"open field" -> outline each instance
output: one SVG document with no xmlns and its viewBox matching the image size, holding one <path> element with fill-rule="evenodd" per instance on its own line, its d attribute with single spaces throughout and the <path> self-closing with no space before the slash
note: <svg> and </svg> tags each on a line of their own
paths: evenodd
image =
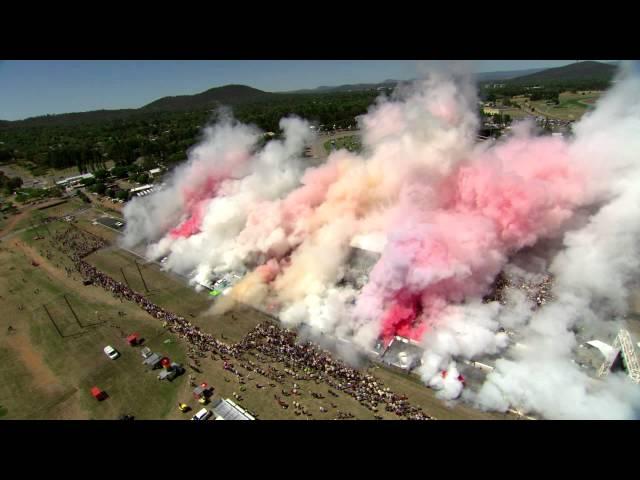
<svg viewBox="0 0 640 480">
<path fill-rule="evenodd" d="M 76 198 L 52 201 L 53 200 L 41 205 L 35 205 L 31 208 L 25 211 L 25 213 L 13 227 L 17 230 L 30 227 L 37 224 L 41 223 L 44 218 L 49 217 L 59 217 L 75 213 L 77 211 L 86 208 L 86 204 Z M 47 205 L 53 205 L 48 208 Z"/>
<path fill-rule="evenodd" d="M 5 418 L 115 418 L 123 414 L 131 414 L 138 418 L 186 419 L 191 417 L 176 410 L 176 402 L 186 402 L 196 411 L 201 407 L 192 397 L 188 374 L 198 383 L 205 381 L 215 389 L 214 397 L 233 398 L 234 392 L 242 397 L 238 402 L 261 419 L 333 419 L 339 410 L 360 419 L 373 419 L 375 414 L 346 394 L 330 395 L 328 384 L 310 379 L 302 380 L 287 376 L 278 383 L 249 369 L 248 362 L 284 371 L 285 365 L 261 356 L 252 350 L 233 362 L 243 379 L 223 369 L 223 360 L 217 355 L 201 358 L 197 372 L 189 367 L 192 361 L 186 357 L 190 344 L 163 328 L 162 322 L 152 317 L 131 302 L 119 300 L 97 286 L 83 286 L 80 275 L 71 269 L 71 263 L 51 237 L 73 226 L 58 220 L 45 228 L 29 229 L 0 243 L 0 306 L 6 314 L 0 321 L 0 360 L 8 367 L 0 370 L 0 417 Z M 224 315 L 211 315 L 209 310 L 214 301 L 206 292 L 199 293 L 187 286 L 184 279 L 115 246 L 118 233 L 91 221 L 104 213 L 92 208 L 78 215 L 74 226 L 109 240 L 111 245 L 88 256 L 86 260 L 114 278 L 124 283 L 122 272 L 133 289 L 141 293 L 146 291 L 140 272 L 149 290 L 147 297 L 155 303 L 186 318 L 193 324 L 228 343 L 238 342 L 258 323 L 270 321 L 269 317 L 248 307 L 239 306 Z M 502 415 L 485 414 L 463 405 L 446 405 L 415 378 L 394 370 L 373 366 L 368 371 L 396 393 L 407 395 L 411 403 L 421 406 L 426 413 L 437 418 L 506 418 Z M 158 381 L 155 374 L 144 369 L 137 348 L 128 346 L 123 337 L 134 331 L 140 333 L 149 347 L 185 365 L 188 372 L 171 383 Z M 90 396 L 89 390 L 94 384 L 105 390 L 110 397 L 100 403 Z M 123 354 L 115 362 L 107 358 L 101 349 L 109 343 Z M 294 414 L 293 401 L 302 403 L 309 414 Z M 397 415 L 380 408 L 377 414 L 384 419 L 399 419 Z M 289 408 L 281 408 L 275 396 L 289 403 Z M 294 384 L 299 394 L 291 394 Z"/>
<path fill-rule="evenodd" d="M 507 108 L 509 109 L 504 109 L 502 113 L 505 114 L 509 115 L 512 119 L 513 120 L 521 120 L 527 118 L 532 118 L 532 114 L 521 109 L 515 108 Z"/>
<path fill-rule="evenodd" d="M 58 217 L 69 214 L 73 214 L 86 208 L 85 204 L 75 198 L 69 199 L 54 199 L 25 206 L 21 206 L 18 213 L 10 215 L 0 223 L 0 238 L 7 236 L 14 235 L 18 232 L 26 228 L 30 228 L 41 223 L 47 217 Z M 44 226 L 38 228 L 45 230 Z"/>
<path fill-rule="evenodd" d="M 23 240 L 16 240 L 0 249 L 0 306 L 5 314 L 0 317 L 0 359 L 5 367 L 0 370 L 0 404 L 6 411 L 4 418 L 115 418 L 123 413 L 132 413 L 138 418 L 164 418 L 174 403 L 181 384 L 186 379 L 180 377 L 172 383 L 159 382 L 153 374 L 145 371 L 138 353 L 122 339 L 123 332 L 137 331 L 145 338 L 148 345 L 178 361 L 184 361 L 184 350 L 179 342 L 163 343 L 168 334 L 160 325 L 132 304 L 121 303 L 97 287 L 85 287 L 54 266 L 62 260 L 56 255 L 50 261 L 38 254 L 44 240 L 35 240 L 28 233 L 24 236 L 33 243 L 33 247 Z M 89 389 L 96 384 L 109 394 L 108 400 L 98 402 L 90 396 Z M 109 343 L 123 354 L 115 361 L 109 360 L 101 350 Z M 49 313 L 58 326 L 53 326 Z M 39 266 L 31 265 L 34 258 Z"/>
<path fill-rule="evenodd" d="M 324 143 L 324 147 L 327 152 L 331 152 L 333 150 L 346 149 L 350 151 L 357 152 L 362 148 L 360 137 L 357 135 L 350 135 L 328 140 Z M 332 145 L 332 141 L 334 141 L 336 145 Z"/>
<path fill-rule="evenodd" d="M 535 108 L 534 115 L 543 115 L 550 118 L 560 120 L 579 120 L 595 103 L 603 92 L 590 91 L 588 92 L 579 92 L 575 93 L 567 92 L 560 94 L 559 99 L 559 105 L 547 105 L 545 100 L 534 101 L 529 103 Z M 524 104 L 527 97 L 513 97 L 512 101 L 519 104 Z"/>
</svg>

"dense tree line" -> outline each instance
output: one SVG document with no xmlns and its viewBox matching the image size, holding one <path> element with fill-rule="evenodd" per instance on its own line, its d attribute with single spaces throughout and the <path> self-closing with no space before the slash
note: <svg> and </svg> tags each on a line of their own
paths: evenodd
<svg viewBox="0 0 640 480">
<path fill-rule="evenodd" d="M 189 148 L 199 140 L 203 126 L 215 119 L 216 112 L 210 109 L 190 112 L 161 112 L 133 113 L 125 118 L 106 116 L 107 120 L 76 124 L 76 116 L 62 115 L 59 123 L 51 122 L 43 125 L 28 121 L 4 124 L 0 128 L 0 162 L 18 161 L 38 173 L 47 168 L 77 167 L 81 173 L 105 168 L 106 162 L 113 161 L 118 166 L 129 166 L 142 156 L 145 160 L 145 167 L 152 168 L 159 163 L 167 165 L 183 161 Z M 239 105 L 233 111 L 235 117 L 242 122 L 256 125 L 264 131 L 279 133 L 279 122 L 281 118 L 294 113 L 318 124 L 339 128 L 355 125 L 357 115 L 364 114 L 377 96 L 377 91 L 363 91 L 325 94 L 285 94 Z"/>
<path fill-rule="evenodd" d="M 81 172 L 94 171 L 106 168 L 107 162 L 113 161 L 118 168 L 111 173 L 117 178 L 136 178 L 141 172 L 127 170 L 140 157 L 144 158 L 143 168 L 148 170 L 159 164 L 169 165 L 184 161 L 189 148 L 199 141 L 203 126 L 215 119 L 216 112 L 210 109 L 185 112 L 131 111 L 99 111 L 88 114 L 68 114 L 0 124 L 0 163 L 17 161 L 39 174 L 50 168 L 76 167 Z M 279 133 L 279 120 L 287 115 L 296 114 L 326 128 L 342 128 L 355 125 L 357 116 L 364 114 L 380 93 L 376 90 L 299 94 L 274 94 L 265 98 L 236 105 L 233 112 L 238 120 L 258 126 L 262 131 Z M 570 90 L 602 89 L 609 85 L 605 82 L 587 80 L 566 85 L 546 83 L 540 88 L 506 83 L 497 88 L 481 85 L 481 98 L 504 101 L 515 95 L 527 95 L 532 100 L 546 99 L 557 102 L 560 92 Z"/>
<path fill-rule="evenodd" d="M 527 96 L 532 100 L 547 100 L 554 101 L 558 100 L 560 93 L 568 91 L 576 92 L 581 91 L 600 91 L 605 90 L 611 86 L 610 81 L 597 79 L 587 79 L 580 81 L 548 81 L 530 85 L 526 84 L 516 84 L 504 83 L 499 87 L 493 87 L 491 83 L 485 83 L 480 86 L 480 95 L 482 99 L 489 102 L 494 101 L 498 98 L 508 98 L 521 95 Z"/>
<path fill-rule="evenodd" d="M 23 180 L 19 177 L 10 177 L 6 176 L 4 172 L 0 171 L 0 190 L 5 193 L 9 194 L 20 188 L 23 184 Z"/>
</svg>

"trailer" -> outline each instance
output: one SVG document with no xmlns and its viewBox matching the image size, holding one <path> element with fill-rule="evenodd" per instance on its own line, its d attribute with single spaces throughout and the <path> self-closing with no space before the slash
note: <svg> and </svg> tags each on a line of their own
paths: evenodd
<svg viewBox="0 0 640 480">
<path fill-rule="evenodd" d="M 162 358 L 159 354 L 155 353 L 153 353 L 145 359 L 142 363 L 147 366 L 153 370 L 154 370 L 161 367 L 161 362 Z"/>
</svg>

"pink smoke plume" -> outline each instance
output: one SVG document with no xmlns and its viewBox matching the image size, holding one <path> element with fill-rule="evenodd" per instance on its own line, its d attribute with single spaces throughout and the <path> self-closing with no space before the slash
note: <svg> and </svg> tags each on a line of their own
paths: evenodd
<svg viewBox="0 0 640 480">
<path fill-rule="evenodd" d="M 585 189 L 586 173 L 573 166 L 564 141 L 552 138 L 514 139 L 494 148 L 480 153 L 442 181 L 436 197 L 437 209 L 429 209 L 408 199 L 420 198 L 414 191 L 424 188 L 423 184 L 410 184 L 405 187 L 405 197 L 398 205 L 396 215 L 400 220 L 392 226 L 388 244 L 380 260 L 373 270 L 359 300 L 361 311 L 381 313 L 381 333 L 386 340 L 398 334 L 418 341 L 438 320 L 439 315 L 447 304 L 485 293 L 510 256 L 521 248 L 533 245 L 539 238 L 555 234 L 582 201 Z"/>
<path fill-rule="evenodd" d="M 181 192 L 186 218 L 176 227 L 169 232 L 173 238 L 187 238 L 201 231 L 201 226 L 208 204 L 216 195 L 222 183 L 233 175 L 233 172 L 248 162 L 250 157 L 244 150 L 229 152 L 218 162 L 214 171 L 206 171 L 202 165 L 190 172 L 190 180 L 183 183 Z"/>
<path fill-rule="evenodd" d="M 257 238 L 269 238 L 272 233 L 277 230 L 281 232 L 280 242 L 274 242 L 263 246 L 260 250 L 270 257 L 281 258 L 288 254 L 309 235 L 310 228 L 308 222 L 316 208 L 324 202 L 328 191 L 332 184 L 337 181 L 340 176 L 340 171 L 338 163 L 332 160 L 321 167 L 306 171 L 301 180 L 301 186 L 290 193 L 283 200 L 272 202 L 264 202 L 255 204 L 248 215 L 245 227 L 239 236 L 239 242 L 252 242 Z"/>
<path fill-rule="evenodd" d="M 208 177 L 202 185 L 195 189 L 186 184 L 182 192 L 187 214 L 187 218 L 179 225 L 170 231 L 171 235 L 176 238 L 180 237 L 187 238 L 199 232 L 204 215 L 206 211 L 206 206 L 212 197 L 214 197 L 220 182 L 218 178 L 212 177 Z"/>
</svg>

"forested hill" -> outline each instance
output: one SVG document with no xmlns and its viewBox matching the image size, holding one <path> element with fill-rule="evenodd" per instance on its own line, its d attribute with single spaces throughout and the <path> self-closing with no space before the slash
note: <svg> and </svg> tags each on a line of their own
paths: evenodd
<svg viewBox="0 0 640 480">
<path fill-rule="evenodd" d="M 599 82 L 608 83 L 612 80 L 617 68 L 615 65 L 593 61 L 584 61 L 571 64 L 561 67 L 546 69 L 542 71 L 510 79 L 507 83 L 513 85 L 559 84 L 581 82 Z"/>
<path fill-rule="evenodd" d="M 169 97 L 164 97 L 137 109 L 101 110 L 40 116 L 17 121 L 0 121 L 0 130 L 19 128 L 94 125 L 116 121 L 141 121 L 152 120 L 158 115 L 185 113 L 206 113 L 223 105 L 232 107 L 236 116 L 245 117 L 247 121 L 253 121 L 262 128 L 269 130 L 277 129 L 279 119 L 275 115 L 285 116 L 291 112 L 321 123 L 354 122 L 353 116 L 364 113 L 371 102 L 381 92 L 376 90 L 299 93 L 286 92 L 278 93 L 267 92 L 243 85 L 229 85 L 211 89 L 198 94 Z"/>
<path fill-rule="evenodd" d="M 120 165 L 130 165 L 140 157 L 145 157 L 148 166 L 157 163 L 168 165 L 185 160 L 187 150 L 199 140 L 203 126 L 215 118 L 209 96 L 204 105 L 195 102 L 193 108 L 182 110 L 184 103 L 162 98 L 161 108 L 171 108 L 175 111 L 146 107 L 128 110 L 109 110 L 40 117 L 0 125 L 0 162 L 18 162 L 40 174 L 50 168 L 62 168 L 76 165 L 81 171 L 92 166 L 100 166 L 110 159 Z M 376 91 L 343 92 L 314 94 L 269 93 L 259 94 L 254 91 L 245 97 L 235 88 L 226 91 L 235 94 L 225 98 L 224 105 L 232 104 L 234 117 L 244 123 L 256 125 L 266 132 L 279 132 L 280 119 L 289 115 L 296 115 L 328 128 L 346 128 L 355 126 L 357 116 L 365 113 L 380 92 Z"/>
<path fill-rule="evenodd" d="M 86 124 L 92 124 L 125 119 L 133 116 L 140 111 L 136 109 L 121 109 L 119 110 L 100 110 L 38 116 L 16 121 L 0 121 L 0 129 L 8 129 L 28 127 L 72 126 Z"/>
<path fill-rule="evenodd" d="M 29 127 L 69 126 L 100 123 L 131 118 L 140 118 L 147 117 L 149 113 L 162 112 L 186 112 L 206 110 L 211 110 L 221 105 L 236 106 L 253 102 L 264 101 L 277 98 L 279 94 L 267 92 L 243 85 L 229 85 L 213 88 L 199 94 L 164 97 L 137 109 L 100 110 L 39 116 L 17 121 L 6 121 L 0 120 L 0 128 Z"/>
<path fill-rule="evenodd" d="M 213 88 L 199 94 L 164 97 L 146 105 L 139 110 L 148 111 L 190 111 L 202 109 L 212 109 L 221 104 L 234 106 L 260 100 L 268 100 L 274 98 L 277 94 L 267 92 L 244 85 L 228 85 L 226 86 Z"/>
</svg>

